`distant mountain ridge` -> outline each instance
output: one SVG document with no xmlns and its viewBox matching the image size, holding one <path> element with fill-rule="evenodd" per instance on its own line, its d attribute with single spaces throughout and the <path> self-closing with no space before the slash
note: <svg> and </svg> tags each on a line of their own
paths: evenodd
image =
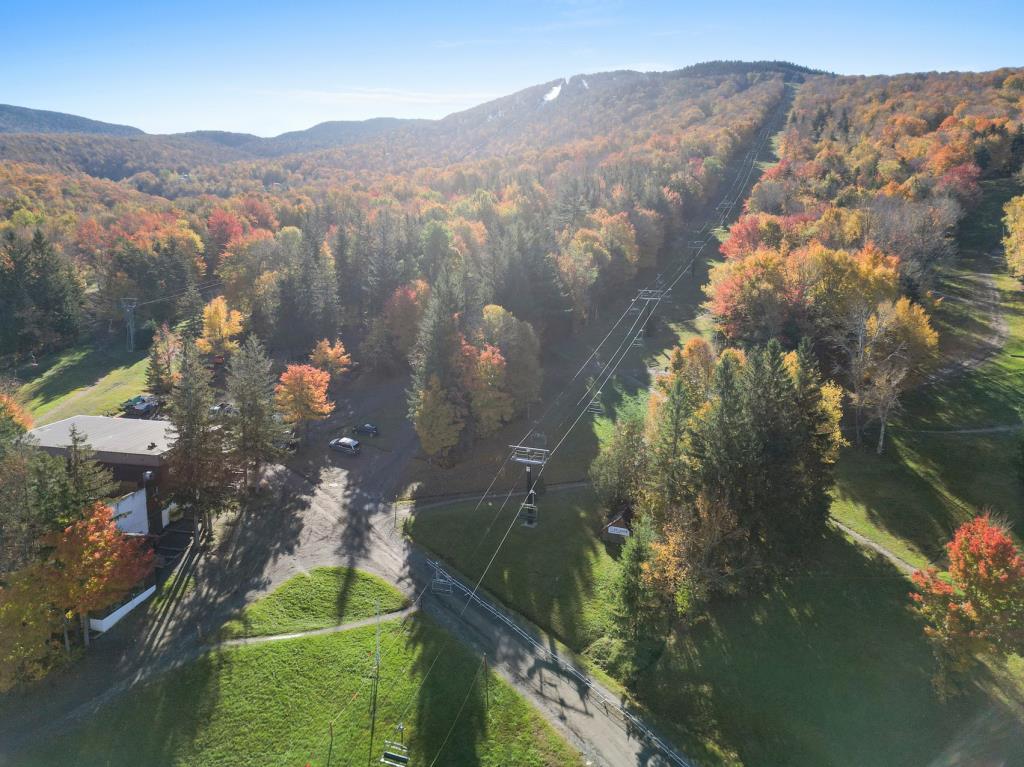
<svg viewBox="0 0 1024 767">
<path fill-rule="evenodd" d="M 549 83 L 530 87 L 518 92 L 437 120 L 378 117 L 355 121 L 325 121 L 306 129 L 286 132 L 273 137 L 260 137 L 253 134 L 207 129 L 171 134 L 149 134 L 136 127 L 105 122 L 66 113 L 0 104 L 0 133 L 80 133 L 127 136 L 166 136 L 203 141 L 224 146 L 254 150 L 256 154 L 282 154 L 349 144 L 398 128 L 418 124 L 438 123 L 508 99 L 516 98 L 553 84 Z M 739 73 L 758 69 L 782 72 L 790 76 L 828 74 L 821 71 L 782 61 L 710 61 L 684 67 L 673 72 L 686 75 Z M 624 71 L 573 76 L 572 80 L 588 77 L 594 78 L 605 74 L 641 76 L 648 73 Z"/>
<path fill-rule="evenodd" d="M 122 136 L 145 135 L 143 131 L 132 126 L 109 123 L 65 113 L 0 104 L 0 133 L 78 133 Z"/>
<path fill-rule="evenodd" d="M 666 72 L 619 71 L 576 75 L 532 86 L 435 120 L 380 117 L 359 121 L 329 121 L 269 138 L 238 132 L 203 130 L 166 135 L 148 134 L 134 127 L 114 125 L 67 114 L 14 107 L 0 107 L 0 160 L 34 163 L 118 181 L 146 172 L 188 174 L 202 166 L 308 155 L 310 161 L 353 169 L 386 166 L 393 170 L 425 162 L 447 164 L 513 151 L 530 151 L 541 145 L 593 138 L 634 120 L 671 100 L 686 97 L 707 78 L 738 78 L 736 87 L 746 88 L 764 74 L 792 81 L 825 74 L 783 61 L 714 61 Z M 145 189 L 153 188 L 152 178 L 141 181 Z"/>
</svg>

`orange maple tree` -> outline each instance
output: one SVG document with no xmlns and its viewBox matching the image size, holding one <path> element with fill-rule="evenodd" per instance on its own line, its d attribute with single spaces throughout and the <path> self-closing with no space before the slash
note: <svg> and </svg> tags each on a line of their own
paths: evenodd
<svg viewBox="0 0 1024 767">
<path fill-rule="evenodd" d="M 53 538 L 52 567 L 48 569 L 48 585 L 52 603 L 63 609 L 78 615 L 82 621 L 84 639 L 88 645 L 87 617 L 89 612 L 104 609 L 122 598 L 152 571 L 154 554 L 140 538 L 129 536 L 117 528 L 113 518 L 113 509 L 102 502 L 96 502 L 86 510 L 82 519 L 67 527 Z"/>
<path fill-rule="evenodd" d="M 10 428 L 17 432 L 22 433 L 31 429 L 33 425 L 31 417 L 17 401 L 9 395 L 0 392 L 0 435 Z"/>
<path fill-rule="evenodd" d="M 352 362 L 351 357 L 347 352 L 343 342 L 339 339 L 332 343 L 323 338 L 314 348 L 310 356 L 310 360 L 316 367 L 328 372 L 332 379 L 336 379 L 346 372 L 351 369 Z"/>
<path fill-rule="evenodd" d="M 330 381 L 330 373 L 309 365 L 290 364 L 283 372 L 275 389 L 277 405 L 285 421 L 297 426 L 306 426 L 310 421 L 324 419 L 333 412 L 334 404 L 327 398 L 327 391 Z"/>
</svg>

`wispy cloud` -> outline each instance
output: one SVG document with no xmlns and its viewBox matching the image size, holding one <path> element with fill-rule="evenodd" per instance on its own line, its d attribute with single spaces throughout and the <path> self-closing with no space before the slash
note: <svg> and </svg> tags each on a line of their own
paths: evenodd
<svg viewBox="0 0 1024 767">
<path fill-rule="evenodd" d="M 387 88 L 353 87 L 342 87 L 334 90 L 300 89 L 266 90 L 254 91 L 253 95 L 324 105 L 369 104 L 377 103 L 423 105 L 445 105 L 473 103 L 494 98 L 501 94 L 483 92 L 417 91 Z"/>
</svg>

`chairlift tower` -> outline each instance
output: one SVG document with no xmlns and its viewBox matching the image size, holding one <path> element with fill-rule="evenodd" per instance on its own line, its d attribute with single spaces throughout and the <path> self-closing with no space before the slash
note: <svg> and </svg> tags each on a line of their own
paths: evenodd
<svg viewBox="0 0 1024 767">
<path fill-rule="evenodd" d="M 536 500 L 536 486 L 533 477 L 533 467 L 539 467 L 543 469 L 550 455 L 550 450 L 519 444 L 509 446 L 512 451 L 512 461 L 524 465 L 526 474 L 526 500 L 521 504 L 518 514 L 524 527 L 533 528 L 537 526 L 538 520 L 538 512 Z"/>
<path fill-rule="evenodd" d="M 134 352 L 135 320 L 135 310 L 139 301 L 135 298 L 122 298 L 120 302 L 125 315 L 125 319 L 127 339 L 127 352 Z"/>
<path fill-rule="evenodd" d="M 666 298 L 671 293 L 670 289 L 663 289 L 656 288 L 652 289 L 641 289 L 638 294 L 636 300 L 638 302 L 660 301 Z"/>
</svg>

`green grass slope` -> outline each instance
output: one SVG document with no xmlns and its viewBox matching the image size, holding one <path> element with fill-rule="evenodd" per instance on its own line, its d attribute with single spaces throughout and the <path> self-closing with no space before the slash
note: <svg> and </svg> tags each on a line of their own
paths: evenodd
<svg viewBox="0 0 1024 767">
<path fill-rule="evenodd" d="M 17 372 L 18 378 L 25 383 L 17 391 L 18 398 L 25 403 L 37 425 L 49 423 L 74 415 L 101 415 L 114 412 L 119 404 L 145 390 L 147 359 L 145 351 L 129 353 L 118 347 L 81 346 L 43 359 L 38 366 L 23 365 Z"/>
<path fill-rule="evenodd" d="M 123 695 L 72 729 L 66 730 L 20 757 L 19 764 L 31 767 L 64 763 L 71 755 L 79 767 L 133 765 L 193 765 L 205 767 L 324 765 L 352 763 L 379 762 L 385 738 L 396 739 L 395 725 L 402 719 L 414 764 L 463 766 L 580 767 L 583 762 L 540 716 L 499 677 L 483 675 L 480 661 L 427 619 L 416 617 L 404 625 L 394 620 L 384 625 L 376 734 L 370 744 L 369 681 L 375 638 L 373 627 L 326 635 L 233 648 L 212 654 Z M 437 665 L 423 684 L 425 673 L 436 656 Z"/>
<path fill-rule="evenodd" d="M 965 696 L 942 704 L 930 684 L 936 667 L 920 621 L 909 607 L 910 583 L 890 563 L 865 551 L 835 532 L 827 535 L 793 573 L 763 593 L 717 600 L 692 628 L 673 634 L 667 642 L 643 641 L 632 646 L 612 637 L 617 551 L 599 540 L 600 515 L 588 491 L 551 492 L 540 501 L 540 527 L 531 531 L 514 524 L 483 585 L 509 606 L 537 622 L 622 684 L 629 694 L 697 763 L 759 766 L 955 765 L 959 749 L 969 745 L 980 758 L 1024 759 L 1024 745 L 1012 738 L 1024 725 L 1020 710 L 1024 688 L 1024 663 L 979 675 Z M 508 508 L 491 523 L 498 506 L 475 508 L 471 502 L 424 510 L 414 517 L 410 530 L 416 541 L 438 553 L 470 579 L 478 577 L 513 519 L 514 509 Z M 978 721 L 988 729 L 975 732 Z"/>
</svg>

